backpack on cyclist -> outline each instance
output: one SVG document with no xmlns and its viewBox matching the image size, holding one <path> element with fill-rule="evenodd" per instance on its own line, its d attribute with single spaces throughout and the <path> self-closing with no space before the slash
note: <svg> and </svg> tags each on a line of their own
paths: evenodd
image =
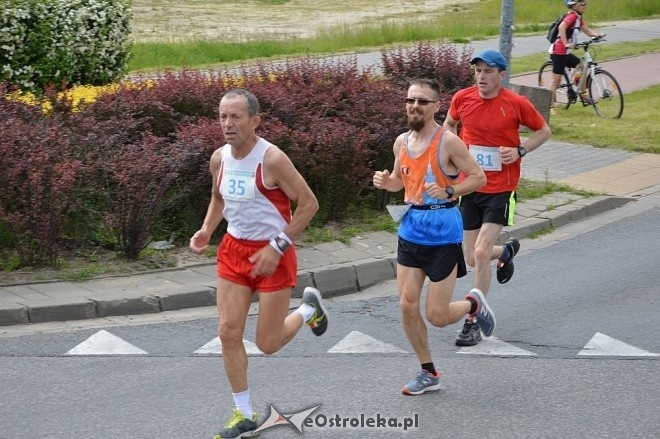
<svg viewBox="0 0 660 439">
<path fill-rule="evenodd" d="M 559 16 L 550 26 L 548 30 L 547 37 L 546 36 L 547 40 L 551 43 L 554 43 L 558 36 L 558 30 L 559 26 L 567 14 L 566 14 Z"/>
</svg>

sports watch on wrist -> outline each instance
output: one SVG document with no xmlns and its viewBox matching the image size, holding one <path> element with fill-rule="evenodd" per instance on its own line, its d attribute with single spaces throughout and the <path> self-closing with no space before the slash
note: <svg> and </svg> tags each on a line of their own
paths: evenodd
<svg viewBox="0 0 660 439">
<path fill-rule="evenodd" d="M 446 194 L 447 194 L 447 198 L 450 199 L 454 196 L 455 191 L 453 187 L 449 186 L 445 188 Z"/>
<path fill-rule="evenodd" d="M 522 146 L 518 146 L 517 149 L 518 153 L 521 158 L 525 156 L 527 152 L 526 148 L 521 145 Z"/>
<path fill-rule="evenodd" d="M 284 253 L 290 248 L 291 244 L 287 241 L 280 237 L 275 238 L 275 242 L 278 248 Z"/>
</svg>

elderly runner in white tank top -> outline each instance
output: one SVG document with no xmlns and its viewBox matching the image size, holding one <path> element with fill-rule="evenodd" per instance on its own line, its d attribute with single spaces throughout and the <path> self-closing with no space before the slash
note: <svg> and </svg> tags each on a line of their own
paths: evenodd
<svg viewBox="0 0 660 439">
<path fill-rule="evenodd" d="M 223 438 L 245 437 L 258 429 L 257 416 L 252 407 L 247 374 L 248 359 L 243 342 L 246 321 L 254 293 L 258 293 L 259 307 L 255 341 L 258 348 L 266 354 L 274 354 L 293 338 L 305 322 L 310 326 L 315 335 L 322 335 L 328 327 L 328 317 L 318 290 L 309 287 L 304 290 L 302 306 L 289 314 L 290 296 L 297 279 L 297 260 L 293 242 L 310 222 L 318 209 L 317 199 L 301 175 L 284 152 L 257 135 L 255 131 L 260 122 L 259 103 L 253 93 L 244 89 L 233 89 L 224 94 L 219 106 L 219 119 L 227 144 L 215 151 L 210 160 L 212 179 L 212 196 L 202 227 L 190 239 L 190 250 L 199 255 L 206 251 L 213 233 L 224 218 L 229 225 L 217 252 L 218 266 L 217 304 L 219 315 L 219 334 L 225 371 L 232 390 L 235 407 L 229 420 L 216 436 Z M 291 201 L 296 203 L 296 211 L 291 213 Z"/>
</svg>

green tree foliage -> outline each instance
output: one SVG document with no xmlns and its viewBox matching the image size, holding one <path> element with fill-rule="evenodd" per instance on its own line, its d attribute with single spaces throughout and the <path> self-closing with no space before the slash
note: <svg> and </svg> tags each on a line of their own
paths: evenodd
<svg viewBox="0 0 660 439">
<path fill-rule="evenodd" d="M 103 85 L 116 80 L 125 71 L 129 55 L 127 40 L 130 30 L 131 9 L 128 0 L 6 0 L 1 2 L 0 15 L 0 80 L 5 81 L 22 90 L 40 93 L 51 86 L 59 90 L 80 84 L 93 85 Z"/>
</svg>

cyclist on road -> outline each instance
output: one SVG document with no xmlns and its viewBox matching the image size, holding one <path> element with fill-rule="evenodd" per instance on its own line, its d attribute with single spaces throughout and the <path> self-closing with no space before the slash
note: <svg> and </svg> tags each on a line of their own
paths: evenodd
<svg viewBox="0 0 660 439">
<path fill-rule="evenodd" d="M 587 5 L 586 0 L 564 0 L 569 10 L 558 28 L 558 37 L 549 49 L 550 56 L 553 63 L 553 76 L 550 88 L 553 98 L 551 108 L 551 114 L 556 114 L 556 109 L 555 105 L 556 99 L 556 92 L 566 67 L 571 68 L 576 68 L 581 62 L 580 58 L 570 52 L 570 49 L 574 48 L 577 43 L 577 38 L 580 31 L 584 32 L 587 36 L 595 38 L 603 38 L 605 34 L 596 33 L 587 26 L 584 20 L 583 15 Z M 593 104 L 590 97 L 586 96 L 582 96 L 582 102 L 589 105 Z M 585 93 L 586 82 L 583 81 L 583 85 L 580 91 L 581 95 Z"/>
<path fill-rule="evenodd" d="M 468 265 L 475 267 L 473 287 L 487 294 L 490 286 L 492 274 L 491 261 L 497 260 L 497 281 L 502 284 L 510 281 L 514 271 L 513 259 L 521 246 L 516 238 L 510 238 L 502 245 L 495 245 L 505 225 L 512 225 L 515 211 L 516 192 L 521 170 L 521 159 L 528 152 L 535 150 L 550 137 L 551 131 L 543 117 L 527 98 L 503 87 L 502 83 L 506 76 L 507 64 L 502 54 L 494 50 L 484 50 L 470 61 L 475 67 L 475 85 L 458 91 L 453 97 L 443 126 L 456 134 L 461 123 L 460 137 L 468 147 L 470 152 L 486 174 L 487 182 L 485 186 L 470 194 L 463 194 L 460 203 L 464 232 L 463 249 Z M 481 340 L 480 326 L 469 317 L 455 342 L 460 346 L 473 346 Z M 519 129 L 522 124 L 534 132 L 521 144 Z"/>
</svg>

